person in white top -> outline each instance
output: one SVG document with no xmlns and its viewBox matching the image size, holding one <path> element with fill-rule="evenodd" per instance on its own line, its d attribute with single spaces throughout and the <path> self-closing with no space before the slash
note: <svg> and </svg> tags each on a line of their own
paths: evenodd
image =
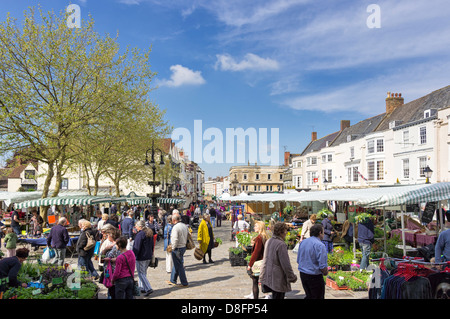
<svg viewBox="0 0 450 319">
<path fill-rule="evenodd" d="M 243 230 L 248 230 L 250 226 L 244 219 L 243 221 L 243 217 L 240 213 L 237 217 L 239 219 L 234 223 L 233 228 L 236 232 L 239 232 Z"/>
<path fill-rule="evenodd" d="M 183 258 L 186 248 L 187 238 L 189 230 L 187 225 L 181 222 L 181 216 L 175 212 L 173 212 L 172 217 L 172 221 L 174 225 L 172 229 L 171 235 L 172 257 L 173 266 L 170 280 L 165 282 L 171 285 L 176 285 L 180 287 L 188 287 L 188 283 L 184 269 Z M 177 282 L 178 276 L 180 279 L 181 285 L 178 285 Z"/>
<path fill-rule="evenodd" d="M 301 234 L 300 241 L 302 241 L 305 239 L 310 237 L 310 230 L 311 228 L 315 223 L 317 219 L 317 215 L 316 214 L 312 214 L 308 220 L 303 223 L 302 228 Z"/>
<path fill-rule="evenodd" d="M 237 217 L 239 219 L 234 223 L 233 228 L 234 233 L 236 233 L 240 232 L 244 230 L 250 230 L 250 226 L 249 223 L 244 220 L 243 221 L 243 217 L 240 213 Z M 239 245 L 238 240 L 236 235 L 236 247 L 240 246 Z"/>
</svg>

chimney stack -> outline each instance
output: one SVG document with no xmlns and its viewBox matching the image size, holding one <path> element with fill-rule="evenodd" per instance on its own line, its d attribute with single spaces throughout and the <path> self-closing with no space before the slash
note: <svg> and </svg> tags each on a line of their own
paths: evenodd
<svg viewBox="0 0 450 319">
<path fill-rule="evenodd" d="M 284 166 L 289 166 L 290 158 L 290 152 L 285 151 L 284 154 Z"/>
<path fill-rule="evenodd" d="M 404 100 L 400 93 L 395 93 L 387 92 L 386 105 L 386 113 L 390 113 L 396 108 L 404 104 Z"/>
<path fill-rule="evenodd" d="M 350 127 L 350 120 L 341 120 L 340 125 L 340 131 L 342 131 L 346 128 Z"/>
<path fill-rule="evenodd" d="M 312 132 L 311 136 L 311 140 L 314 141 L 318 140 L 317 139 L 317 132 Z"/>
</svg>

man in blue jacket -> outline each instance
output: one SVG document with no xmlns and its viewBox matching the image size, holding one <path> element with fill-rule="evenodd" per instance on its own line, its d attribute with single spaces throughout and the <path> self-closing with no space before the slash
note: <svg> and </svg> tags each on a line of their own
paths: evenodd
<svg viewBox="0 0 450 319">
<path fill-rule="evenodd" d="M 360 267 L 360 269 L 366 269 L 369 264 L 369 257 L 371 250 L 372 245 L 374 241 L 374 224 L 370 218 L 366 218 L 363 222 L 358 223 L 358 242 L 360 246 L 362 253 L 362 257 Z"/>
<path fill-rule="evenodd" d="M 126 214 L 125 218 L 123 219 L 121 223 L 121 227 L 122 235 L 126 237 L 128 239 L 132 238 L 133 234 L 133 229 L 135 225 L 134 212 L 131 210 L 129 210 Z"/>
<path fill-rule="evenodd" d="M 47 239 L 47 246 L 52 247 L 55 251 L 55 257 L 52 262 L 57 264 L 59 266 L 63 266 L 66 253 L 66 248 L 69 241 L 70 240 L 68 232 L 64 225 L 66 225 L 67 221 L 66 217 L 61 217 L 58 221 L 57 225 L 53 226 Z"/>
<path fill-rule="evenodd" d="M 329 218 L 328 219 L 328 215 L 326 215 L 326 217 L 322 220 L 321 225 L 322 223 L 324 233 L 322 241 L 326 247 L 327 249 L 327 253 L 331 253 L 333 250 L 333 235 L 335 234 L 334 229 Z"/>
<path fill-rule="evenodd" d="M 450 261 L 450 229 L 449 229 L 440 233 L 440 234 L 436 243 L 435 250 L 435 262 L 438 263 Z"/>
</svg>

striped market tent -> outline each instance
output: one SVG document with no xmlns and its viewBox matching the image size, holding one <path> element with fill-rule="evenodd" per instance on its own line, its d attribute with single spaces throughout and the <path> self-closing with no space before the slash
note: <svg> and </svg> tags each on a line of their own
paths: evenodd
<svg viewBox="0 0 450 319">
<path fill-rule="evenodd" d="M 158 198 L 158 203 L 167 204 L 180 204 L 185 202 L 185 200 L 184 199 L 172 198 Z"/>
<path fill-rule="evenodd" d="M 33 207 L 47 206 L 58 205 L 91 205 L 108 202 L 109 203 L 126 202 L 132 205 L 151 203 L 151 198 L 147 197 L 121 197 L 99 196 L 91 196 L 87 195 L 83 196 L 74 196 L 52 197 L 30 200 L 15 204 L 16 209 L 23 209 Z M 184 199 L 171 198 L 158 198 L 158 203 L 179 204 L 186 202 Z"/>
<path fill-rule="evenodd" d="M 117 197 L 111 198 L 109 202 L 125 202 L 131 205 L 146 204 L 151 204 L 152 200 L 152 198 L 151 197 L 139 196 L 131 196 L 127 196 Z M 157 202 L 161 204 L 181 204 L 185 202 L 185 200 L 184 199 L 174 198 L 157 198 Z"/>
<path fill-rule="evenodd" d="M 415 185 L 410 187 L 407 186 L 395 188 L 385 193 L 378 199 L 370 203 L 371 206 L 376 207 L 407 205 L 431 202 L 446 201 L 450 199 L 450 183 L 446 182 L 430 184 Z"/>
<path fill-rule="evenodd" d="M 450 199 L 450 183 L 446 182 L 430 184 L 406 185 L 352 189 L 335 189 L 324 191 L 315 191 L 291 193 L 251 194 L 253 195 L 242 194 L 235 196 L 228 196 L 223 199 L 238 202 L 272 202 L 276 201 L 295 202 L 320 201 L 320 202 L 331 201 L 350 201 L 358 205 L 366 207 L 381 207 L 396 206 L 441 201 Z"/>
<path fill-rule="evenodd" d="M 30 200 L 14 204 L 16 209 L 22 209 L 26 208 L 43 206 L 62 205 L 93 205 L 97 203 L 105 202 L 109 202 L 112 197 L 107 197 L 91 196 L 87 195 L 83 196 L 82 194 L 77 196 L 49 197 L 45 198 Z"/>
</svg>

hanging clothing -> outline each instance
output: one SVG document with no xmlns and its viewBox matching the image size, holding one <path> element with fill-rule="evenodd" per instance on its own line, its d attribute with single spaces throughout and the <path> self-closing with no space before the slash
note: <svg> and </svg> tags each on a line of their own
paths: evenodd
<svg viewBox="0 0 450 319">
<path fill-rule="evenodd" d="M 429 275 L 428 278 L 430 282 L 432 298 L 437 299 L 450 299 L 450 273 L 446 272 L 439 272 L 441 273 L 437 273 Z"/>
<path fill-rule="evenodd" d="M 431 285 L 429 279 L 425 277 L 420 276 L 416 276 L 411 278 L 403 283 L 401 286 L 401 299 L 432 299 L 431 289 Z"/>
</svg>

